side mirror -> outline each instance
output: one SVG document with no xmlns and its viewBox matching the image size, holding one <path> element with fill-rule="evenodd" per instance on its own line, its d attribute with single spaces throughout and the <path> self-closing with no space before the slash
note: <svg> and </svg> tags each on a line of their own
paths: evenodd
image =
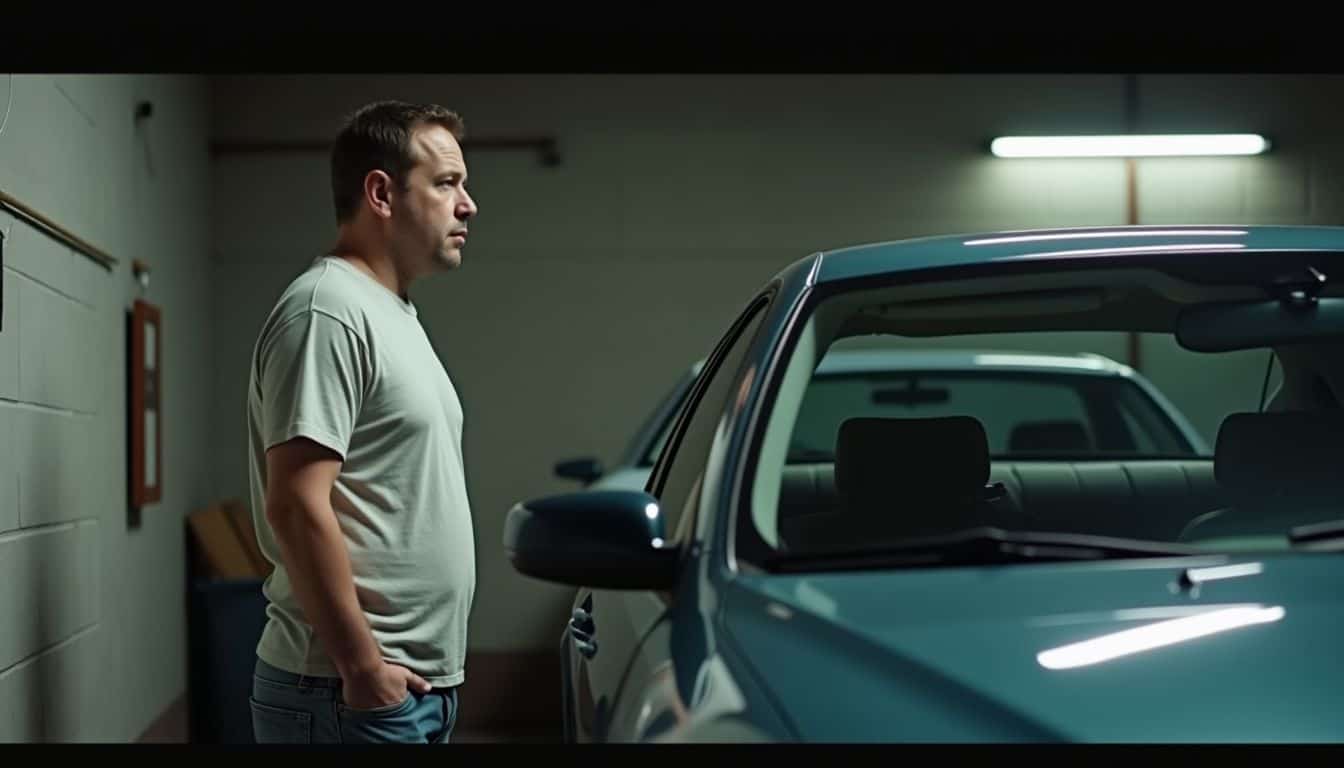
<svg viewBox="0 0 1344 768">
<path fill-rule="evenodd" d="M 602 476 L 604 469 L 600 461 L 594 458 L 579 458 L 560 462 L 555 465 L 554 472 L 559 477 L 578 480 L 586 484 L 593 482 Z"/>
<path fill-rule="evenodd" d="M 503 539 L 505 551 L 515 569 L 522 574 L 557 583 L 608 589 L 669 589 L 676 582 L 677 548 L 665 545 L 665 521 L 657 499 L 641 491 L 615 490 L 571 493 L 518 503 L 506 515 Z"/>
</svg>

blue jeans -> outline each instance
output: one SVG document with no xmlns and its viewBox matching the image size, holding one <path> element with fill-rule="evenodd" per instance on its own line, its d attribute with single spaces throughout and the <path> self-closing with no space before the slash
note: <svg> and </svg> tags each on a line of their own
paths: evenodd
<svg viewBox="0 0 1344 768">
<path fill-rule="evenodd" d="M 366 743 L 447 743 L 458 714 L 457 688 L 436 688 L 425 694 L 409 692 L 403 702 L 370 710 L 357 710 L 346 706 L 341 695 L 341 678 L 303 676 L 278 669 L 258 659 L 254 671 L 251 705 L 254 736 L 257 743 L 361 744 Z"/>
</svg>

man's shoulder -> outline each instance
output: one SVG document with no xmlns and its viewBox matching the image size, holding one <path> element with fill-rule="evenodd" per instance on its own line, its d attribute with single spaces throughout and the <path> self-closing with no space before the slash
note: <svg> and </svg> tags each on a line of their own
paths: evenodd
<svg viewBox="0 0 1344 768">
<path fill-rule="evenodd" d="M 280 324 L 297 317 L 318 314 L 333 318 L 358 333 L 365 324 L 365 315 L 368 302 L 364 286 L 330 257 L 323 257 L 316 260 L 289 283 L 278 300 L 272 314 L 273 322 Z"/>
</svg>

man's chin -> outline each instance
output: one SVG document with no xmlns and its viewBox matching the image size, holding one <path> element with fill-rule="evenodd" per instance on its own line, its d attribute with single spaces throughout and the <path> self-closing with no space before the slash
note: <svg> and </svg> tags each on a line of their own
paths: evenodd
<svg viewBox="0 0 1344 768">
<path fill-rule="evenodd" d="M 451 270 L 459 268 L 462 262 L 462 255 L 460 251 L 452 250 L 451 251 L 441 252 L 437 254 L 434 260 L 435 267 L 441 270 Z"/>
</svg>

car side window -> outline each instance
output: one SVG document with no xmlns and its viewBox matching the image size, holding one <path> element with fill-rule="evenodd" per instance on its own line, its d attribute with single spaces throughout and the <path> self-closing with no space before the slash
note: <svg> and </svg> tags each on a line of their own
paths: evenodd
<svg viewBox="0 0 1344 768">
<path fill-rule="evenodd" d="M 745 355 L 764 317 L 767 297 L 757 297 L 737 320 L 707 361 L 686 402 L 674 422 L 674 427 L 650 478 L 649 491 L 658 498 L 665 518 L 665 532 L 679 540 L 688 530 L 681 524 L 684 513 L 697 496 L 716 429 L 732 394 L 730 389 L 737 378 Z"/>
</svg>

